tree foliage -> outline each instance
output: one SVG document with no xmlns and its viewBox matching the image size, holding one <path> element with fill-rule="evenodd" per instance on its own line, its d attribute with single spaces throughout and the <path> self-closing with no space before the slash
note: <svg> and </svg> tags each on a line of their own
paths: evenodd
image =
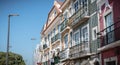
<svg viewBox="0 0 120 65">
<path fill-rule="evenodd" d="M 9 63 L 7 64 L 12 65 L 25 65 L 25 63 L 21 55 L 10 52 L 9 53 Z M 0 52 L 0 65 L 6 65 L 6 53 L 4 52 Z"/>
</svg>

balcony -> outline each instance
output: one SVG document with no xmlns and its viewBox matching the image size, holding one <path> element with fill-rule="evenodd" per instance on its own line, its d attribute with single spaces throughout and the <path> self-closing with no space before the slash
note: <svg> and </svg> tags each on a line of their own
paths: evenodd
<svg viewBox="0 0 120 65">
<path fill-rule="evenodd" d="M 69 59 L 69 48 L 65 49 L 64 50 L 60 52 L 60 57 L 61 61 L 63 61 Z"/>
<path fill-rule="evenodd" d="M 100 39 L 100 42 L 101 48 L 97 49 L 99 50 L 103 50 L 116 47 L 116 46 L 120 46 L 119 42 L 120 44 L 120 22 L 116 22 L 118 23 L 115 23 L 108 27 L 98 33 L 100 35 L 98 39 Z"/>
<path fill-rule="evenodd" d="M 71 59 L 75 59 L 89 56 L 90 55 L 89 51 L 88 42 L 83 42 L 85 43 L 81 43 L 71 47 L 70 50 L 70 54 L 69 55 Z"/>
<path fill-rule="evenodd" d="M 70 24 L 69 25 L 73 27 L 75 27 L 88 20 L 90 17 L 88 14 L 87 9 L 86 11 L 87 6 L 83 6 L 85 7 L 82 7 L 77 11 L 70 17 Z"/>
<path fill-rule="evenodd" d="M 61 27 L 60 31 L 62 31 L 66 28 L 68 24 L 68 20 L 66 19 L 61 23 Z"/>
<path fill-rule="evenodd" d="M 51 43 L 53 43 L 58 40 L 60 39 L 60 33 L 58 33 L 53 37 L 51 39 Z"/>
</svg>

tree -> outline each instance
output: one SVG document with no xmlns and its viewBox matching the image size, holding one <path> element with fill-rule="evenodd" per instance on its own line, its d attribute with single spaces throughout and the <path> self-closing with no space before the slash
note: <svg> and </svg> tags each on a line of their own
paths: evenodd
<svg viewBox="0 0 120 65">
<path fill-rule="evenodd" d="M 8 65 L 25 65 L 25 63 L 21 55 L 10 52 L 9 53 L 9 61 Z M 6 65 L 6 52 L 0 52 L 0 65 Z"/>
</svg>

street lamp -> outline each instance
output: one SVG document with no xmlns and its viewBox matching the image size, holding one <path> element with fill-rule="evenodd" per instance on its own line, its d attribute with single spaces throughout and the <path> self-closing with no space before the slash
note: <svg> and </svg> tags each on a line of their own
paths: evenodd
<svg viewBox="0 0 120 65">
<path fill-rule="evenodd" d="M 20 16 L 17 14 L 9 14 L 8 17 L 8 29 L 7 42 L 7 47 L 6 60 L 6 65 L 8 65 L 9 60 L 8 60 L 9 48 L 9 44 L 10 32 L 10 17 L 13 16 Z"/>
</svg>

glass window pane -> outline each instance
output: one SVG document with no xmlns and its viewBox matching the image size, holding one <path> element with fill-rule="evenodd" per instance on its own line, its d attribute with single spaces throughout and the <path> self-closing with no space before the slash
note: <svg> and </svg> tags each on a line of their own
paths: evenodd
<svg viewBox="0 0 120 65">
<path fill-rule="evenodd" d="M 64 38 L 65 48 L 69 47 L 68 46 L 68 36 L 67 34 Z"/>
<path fill-rule="evenodd" d="M 75 34 L 75 44 L 79 44 L 79 32 L 78 32 L 76 33 Z"/>
<path fill-rule="evenodd" d="M 88 40 L 88 28 L 86 27 L 82 29 L 83 33 L 82 32 L 83 38 L 83 42 L 87 42 Z"/>
</svg>

